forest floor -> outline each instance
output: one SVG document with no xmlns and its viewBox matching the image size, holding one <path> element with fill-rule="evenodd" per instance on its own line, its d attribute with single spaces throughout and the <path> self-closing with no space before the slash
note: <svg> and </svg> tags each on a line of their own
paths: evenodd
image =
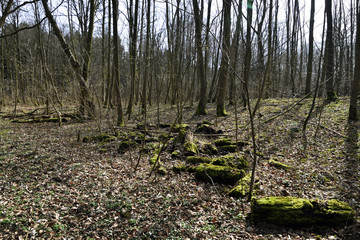
<svg viewBox="0 0 360 240">
<path fill-rule="evenodd" d="M 259 160 L 257 171 L 260 187 L 255 193 L 255 197 L 276 196 L 290 196 L 323 199 L 337 199 L 347 202 L 355 209 L 357 222 L 343 228 L 327 228 L 314 226 L 300 229 L 284 228 L 269 224 L 253 225 L 248 216 L 251 204 L 244 199 L 235 199 L 227 195 L 228 185 L 208 183 L 196 180 L 193 173 L 184 172 L 176 173 L 171 170 L 174 165 L 184 161 L 183 157 L 172 158 L 170 152 L 161 152 L 161 161 L 168 170 L 165 175 L 153 174 L 149 177 L 151 166 L 149 162 L 151 154 L 141 151 L 141 144 L 123 153 L 118 152 L 119 140 L 105 142 L 83 141 L 83 137 L 90 137 L 101 133 L 128 132 L 137 132 L 136 125 L 142 122 L 140 113 L 136 110 L 131 120 L 126 122 L 124 127 L 116 128 L 109 111 L 104 110 L 101 120 L 82 122 L 71 119 L 60 126 L 56 123 L 43 123 L 13 122 L 9 118 L 12 108 L 4 108 L 0 120 L 0 239 L 360 239 L 360 163 L 359 158 L 360 124 L 347 122 L 348 98 L 322 106 L 318 104 L 308 125 L 304 140 L 302 124 L 310 108 L 311 100 L 305 100 L 294 106 L 299 99 L 264 100 L 255 119 Z M 222 135 L 235 139 L 236 127 L 234 107 L 228 106 L 229 117 L 216 118 L 214 105 L 209 104 L 208 116 L 193 116 L 195 107 L 183 108 L 183 123 L 188 123 L 193 131 L 196 125 L 206 120 L 213 123 L 215 128 L 222 131 Z M 156 128 L 157 122 L 173 124 L 177 111 L 176 107 L 160 106 L 158 117 L 156 106 L 152 106 L 147 117 L 150 124 L 148 137 L 156 139 L 159 134 L 168 130 Z M 251 141 L 250 123 L 247 110 L 238 108 L 238 140 Z M 292 166 L 289 170 L 277 169 L 268 163 L 271 158 Z M 251 145 L 242 148 L 239 153 L 251 160 Z M 21 107 L 22 119 L 28 117 L 35 108 Z M 193 136 L 202 141 L 211 141 L 217 137 L 197 134 Z M 270 121 L 265 121 L 277 115 L 282 115 Z M 43 108 L 32 114 L 40 114 Z M 139 165 L 134 173 L 138 159 Z M 283 113 L 294 105 L 290 111 Z"/>
</svg>

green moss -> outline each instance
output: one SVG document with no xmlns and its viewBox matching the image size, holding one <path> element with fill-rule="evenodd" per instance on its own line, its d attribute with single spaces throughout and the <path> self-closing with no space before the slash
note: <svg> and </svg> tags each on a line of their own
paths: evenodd
<svg viewBox="0 0 360 240">
<path fill-rule="evenodd" d="M 157 169 L 157 172 L 161 175 L 165 175 L 167 172 L 166 168 L 164 166 L 160 165 Z"/>
<path fill-rule="evenodd" d="M 248 162 L 243 156 L 239 156 L 234 154 L 230 154 L 214 159 L 212 162 L 213 165 L 226 166 L 228 166 L 240 169 L 246 169 L 249 167 L 249 163 Z"/>
<path fill-rule="evenodd" d="M 282 169 L 287 170 L 293 167 L 290 166 L 285 164 L 284 164 L 273 159 L 270 159 L 268 163 L 270 163 L 268 164 L 278 169 Z"/>
<path fill-rule="evenodd" d="M 207 115 L 207 113 L 205 109 L 206 108 L 203 108 L 199 106 L 198 106 L 195 113 L 195 116 Z"/>
<path fill-rule="evenodd" d="M 232 140 L 229 138 L 221 138 L 214 141 L 215 146 L 219 147 L 220 146 L 230 145 L 232 144 Z"/>
<path fill-rule="evenodd" d="M 195 133 L 213 134 L 216 134 L 217 132 L 217 130 L 212 127 L 208 124 L 203 123 L 199 125 L 198 125 L 195 130 Z"/>
<path fill-rule="evenodd" d="M 245 177 L 239 180 L 235 187 L 230 190 L 228 194 L 229 194 L 229 196 L 236 198 L 242 198 L 246 197 L 249 193 L 250 187 L 251 178 L 251 174 L 247 174 Z M 259 187 L 259 183 L 257 181 L 254 188 L 256 189 Z"/>
<path fill-rule="evenodd" d="M 185 141 L 184 148 L 184 154 L 189 156 L 190 155 L 195 155 L 199 153 L 199 150 L 196 144 L 194 143 L 192 143 L 188 141 L 186 143 Z"/>
<path fill-rule="evenodd" d="M 176 158 L 180 156 L 180 151 L 178 150 L 176 150 L 172 152 L 171 155 L 172 158 Z"/>
<path fill-rule="evenodd" d="M 218 154 L 218 149 L 213 145 L 214 144 L 208 143 L 204 145 L 203 151 L 206 153 L 210 155 L 213 155 Z"/>
<path fill-rule="evenodd" d="M 98 150 L 100 151 L 98 152 L 102 153 L 106 153 L 108 150 L 106 148 L 102 148 Z"/>
<path fill-rule="evenodd" d="M 211 159 L 207 157 L 193 156 L 188 156 L 186 160 L 187 163 L 195 164 L 202 163 L 210 163 L 212 160 Z"/>
<path fill-rule="evenodd" d="M 179 173 L 183 171 L 186 171 L 188 167 L 184 164 L 181 164 L 173 166 L 173 168 L 172 168 L 174 172 Z"/>
<path fill-rule="evenodd" d="M 299 227 L 317 225 L 325 225 L 342 226 L 354 221 L 354 212 L 348 204 L 337 200 L 330 200 L 326 201 L 316 200 L 310 200 L 292 197 L 266 197 L 268 198 L 253 199 L 251 206 L 251 215 L 255 223 L 256 222 L 264 221 L 272 223 L 277 225 Z"/>
<path fill-rule="evenodd" d="M 243 170 L 241 170 L 227 166 L 217 166 L 212 164 L 208 164 L 204 163 L 196 167 L 196 178 L 201 180 L 208 181 L 212 181 L 227 184 L 235 184 L 240 178 L 244 177 L 245 173 Z"/>
<path fill-rule="evenodd" d="M 221 146 L 220 149 L 226 152 L 230 152 L 232 153 L 236 152 L 236 145 L 223 145 L 225 146 Z"/>
<path fill-rule="evenodd" d="M 157 160 L 159 155 L 156 153 L 155 154 L 154 153 L 150 159 L 149 158 L 149 162 L 152 166 L 153 165 L 155 164 Z M 160 156 L 158 161 L 159 161 L 160 164 Z"/>
<path fill-rule="evenodd" d="M 214 125 L 212 122 L 205 120 L 201 123 L 203 124 L 212 125 Z"/>
<path fill-rule="evenodd" d="M 189 126 L 188 124 L 178 124 L 174 126 L 173 129 L 175 132 L 185 131 L 191 128 Z"/>
<path fill-rule="evenodd" d="M 218 117 L 221 117 L 228 116 L 228 114 L 226 112 L 224 104 L 218 104 L 217 107 L 216 112 Z"/>
</svg>

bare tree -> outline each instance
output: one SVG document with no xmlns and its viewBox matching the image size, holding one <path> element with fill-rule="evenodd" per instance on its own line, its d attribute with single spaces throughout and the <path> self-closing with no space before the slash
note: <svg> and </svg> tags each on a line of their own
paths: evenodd
<svg viewBox="0 0 360 240">
<path fill-rule="evenodd" d="M 356 27 L 357 25 L 356 32 L 355 55 L 355 64 L 354 75 L 352 83 L 350 101 L 349 111 L 349 115 L 348 119 L 351 120 L 358 120 L 357 105 L 357 101 L 359 93 L 360 85 L 360 15 L 358 7 L 357 10 L 357 20 Z"/>
<path fill-rule="evenodd" d="M 197 76 L 200 82 L 200 98 L 197 109 L 196 110 L 195 115 L 206 115 L 207 92 L 207 82 L 205 72 L 204 60 L 202 42 L 202 19 L 200 15 L 199 5 L 197 0 L 193 0 L 193 6 L 195 25 L 195 40 L 197 60 Z"/>
<path fill-rule="evenodd" d="M 222 56 L 220 68 L 219 73 L 219 80 L 217 90 L 218 94 L 216 104 L 217 102 L 217 108 L 216 110 L 217 116 L 226 116 L 227 114 L 225 110 L 225 104 L 226 88 L 228 75 L 228 71 L 230 62 L 230 52 L 231 24 L 231 6 L 232 0 L 223 0 L 223 35 L 222 52 Z"/>
<path fill-rule="evenodd" d="M 120 84 L 120 80 L 119 59 L 119 50 L 118 29 L 118 23 L 117 25 L 118 19 L 118 0 L 112 0 L 113 14 L 113 40 L 114 44 L 113 63 L 113 70 L 114 74 L 113 74 L 115 85 L 116 96 L 117 112 L 117 125 L 120 126 L 124 124 L 121 96 Z"/>
<path fill-rule="evenodd" d="M 134 101 L 135 90 L 136 76 L 136 70 L 137 52 L 137 48 L 138 18 L 139 0 L 135 0 L 135 6 L 133 0 L 130 0 L 128 9 L 129 31 L 129 46 L 130 68 L 130 80 L 131 78 L 130 91 L 129 100 L 127 112 L 128 114 L 128 118 L 130 118 Z"/>
<path fill-rule="evenodd" d="M 306 84 L 305 91 L 305 95 L 309 94 L 311 90 L 312 71 L 313 63 L 313 51 L 314 39 L 313 35 L 314 31 L 314 22 L 315 4 L 315 0 L 311 0 L 310 20 L 309 39 L 309 49 L 307 67 Z"/>
<path fill-rule="evenodd" d="M 9 0 L 2 13 L 2 16 L 0 18 L 0 28 L 4 25 L 6 18 L 10 13 L 11 11 L 10 12 L 13 2 L 15 1 L 13 0 Z"/>
<path fill-rule="evenodd" d="M 326 40 L 325 49 L 324 68 L 326 80 L 326 92 L 327 100 L 330 101 L 336 99 L 336 94 L 334 90 L 334 53 L 333 32 L 333 28 L 332 7 L 332 1 L 330 0 L 325 0 L 325 8 L 327 19 L 327 23 Z"/>
<path fill-rule="evenodd" d="M 82 66 L 73 53 L 73 51 L 65 39 L 48 5 L 48 0 L 42 0 L 43 8 L 44 6 L 45 13 L 64 52 L 68 58 L 71 65 L 76 75 L 78 82 L 80 86 L 80 98 L 81 96 L 79 112 L 82 117 L 86 108 L 90 116 L 95 116 L 95 106 L 91 98 L 90 91 L 88 85 L 88 74 L 92 43 L 93 35 L 94 24 L 95 6 L 95 0 L 90 0 L 90 11 L 89 28 L 87 31 L 85 47 L 85 53 Z"/>
<path fill-rule="evenodd" d="M 248 0 L 247 11 L 247 24 L 246 41 L 245 46 L 246 50 L 245 55 L 244 70 L 243 72 L 244 76 L 244 80 L 242 84 L 242 96 L 244 107 L 248 106 L 247 105 L 247 98 L 246 94 L 245 89 L 248 84 L 250 76 L 250 68 L 252 51 L 251 48 L 251 30 L 252 18 L 253 8 L 252 10 L 253 4 L 253 0 Z"/>
</svg>

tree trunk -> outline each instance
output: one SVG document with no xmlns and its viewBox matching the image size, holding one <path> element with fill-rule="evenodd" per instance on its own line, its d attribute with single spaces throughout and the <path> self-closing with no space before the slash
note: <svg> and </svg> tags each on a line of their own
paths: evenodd
<svg viewBox="0 0 360 240">
<path fill-rule="evenodd" d="M 250 74 L 251 54 L 252 54 L 251 45 L 251 30 L 252 18 L 252 14 L 253 0 L 248 0 L 247 13 L 247 28 L 245 48 L 246 48 L 245 56 L 244 69 L 244 80 L 242 86 L 242 94 L 243 104 L 245 108 L 247 105 L 247 96 L 245 90 L 246 86 L 248 85 Z"/>
<path fill-rule="evenodd" d="M 149 52 L 150 32 L 150 28 L 151 24 L 150 20 L 151 18 L 150 14 L 151 6 L 151 0 L 147 0 L 147 13 L 146 18 L 147 16 L 146 35 L 145 45 L 144 62 L 144 74 L 143 79 L 142 98 L 142 112 L 146 119 L 147 103 L 147 93 L 148 77 L 149 79 L 148 73 L 150 61 L 149 60 L 150 53 Z"/>
<path fill-rule="evenodd" d="M 90 116 L 94 116 L 94 108 L 95 106 L 92 101 L 90 97 L 90 92 L 88 87 L 87 76 L 87 72 L 84 71 L 88 69 L 90 58 L 90 53 L 92 42 L 93 23 L 89 25 L 89 32 L 88 34 L 86 48 L 89 55 L 84 61 L 84 69 L 82 69 L 80 63 L 76 59 L 74 54 L 69 45 L 66 41 L 61 31 L 56 22 L 48 5 L 48 0 L 42 0 L 43 8 L 44 6 L 45 13 L 53 29 L 54 33 L 59 41 L 61 46 L 69 61 L 75 73 L 80 86 L 81 98 L 80 114 L 83 116 L 82 112 L 86 106 Z M 94 0 L 92 0 L 91 3 L 92 6 L 91 11 L 95 11 L 95 4 Z M 94 15 L 91 20 L 94 21 Z"/>
<path fill-rule="evenodd" d="M 202 19 L 200 15 L 199 6 L 197 0 L 193 0 L 193 6 L 195 25 L 195 41 L 197 57 L 197 76 L 199 80 L 200 84 L 200 97 L 198 105 L 196 110 L 195 115 L 206 115 L 206 108 L 207 98 L 206 94 L 207 88 L 207 83 L 205 74 L 204 61 L 203 53 L 202 40 L 201 34 L 202 30 Z"/>
<path fill-rule="evenodd" d="M 223 9 L 224 13 L 223 20 L 223 31 L 222 54 L 222 58 L 219 73 L 219 79 L 217 91 L 218 92 L 217 99 L 217 107 L 216 111 L 218 116 L 226 116 L 227 114 L 225 110 L 225 106 L 226 86 L 227 82 L 229 65 L 230 61 L 230 46 L 231 24 L 231 6 L 232 0 L 223 0 Z"/>
<path fill-rule="evenodd" d="M 358 120 L 357 105 L 357 101 L 359 93 L 360 83 L 360 16 L 359 9 L 357 9 L 356 37 L 355 48 L 355 64 L 354 77 L 352 82 L 351 91 L 350 102 L 349 111 L 349 115 L 348 119 L 351 120 Z"/>
<path fill-rule="evenodd" d="M 313 65 L 313 43 L 314 39 L 313 35 L 314 31 L 314 22 L 315 4 L 315 0 L 311 0 L 311 9 L 310 20 L 309 39 L 309 50 L 307 66 L 306 84 L 305 91 L 305 95 L 309 94 L 311 90 L 312 71 Z"/>
<path fill-rule="evenodd" d="M 328 101 L 332 101 L 336 99 L 337 98 L 336 94 L 334 90 L 334 57 L 334 49 L 333 36 L 332 9 L 332 5 L 331 0 L 325 0 L 325 9 L 327 17 L 327 26 L 326 43 L 325 50 L 327 57 L 326 57 L 324 62 L 325 66 L 324 65 L 326 80 L 326 96 Z"/>
</svg>

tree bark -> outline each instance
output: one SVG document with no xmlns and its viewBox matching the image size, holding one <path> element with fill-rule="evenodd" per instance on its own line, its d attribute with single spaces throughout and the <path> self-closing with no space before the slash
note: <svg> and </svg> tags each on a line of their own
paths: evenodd
<svg viewBox="0 0 360 240">
<path fill-rule="evenodd" d="M 358 8 L 356 12 L 357 16 L 356 31 L 355 53 L 355 64 L 354 75 L 351 88 L 350 104 L 349 109 L 349 115 L 348 119 L 351 120 L 357 121 L 359 117 L 358 118 L 357 107 L 357 101 L 359 93 L 360 83 L 360 15 L 359 10 Z"/>
<path fill-rule="evenodd" d="M 247 26 L 246 41 L 245 46 L 246 50 L 245 54 L 244 71 L 244 80 L 242 84 L 242 94 L 243 104 L 245 108 L 247 105 L 247 97 L 245 89 L 248 84 L 250 75 L 250 68 L 252 51 L 251 48 L 251 34 L 252 14 L 253 0 L 248 0 L 247 13 Z"/>
<path fill-rule="evenodd" d="M 205 74 L 204 61 L 203 53 L 202 40 L 201 34 L 202 30 L 202 19 L 200 15 L 199 6 L 197 0 L 193 0 L 193 6 L 195 25 L 195 41 L 197 57 L 197 76 L 199 80 L 200 84 L 200 97 L 198 105 L 196 110 L 195 115 L 206 115 L 206 108 L 207 98 L 206 94 L 207 88 L 207 83 Z"/>
<path fill-rule="evenodd" d="M 61 46 L 69 61 L 75 73 L 80 86 L 81 98 L 80 114 L 82 118 L 84 115 L 82 108 L 87 108 L 89 115 L 93 117 L 95 113 L 95 106 L 91 99 L 87 79 L 87 72 L 89 64 L 90 59 L 91 47 L 92 43 L 93 23 L 90 23 L 89 28 L 89 34 L 87 38 L 87 41 L 86 48 L 88 55 L 84 61 L 84 68 L 82 69 L 80 64 L 75 57 L 69 45 L 66 41 L 52 14 L 48 5 L 48 0 L 41 0 L 45 11 L 46 16 L 50 23 L 55 35 L 59 41 Z M 91 11 L 95 11 L 95 4 L 94 0 L 92 0 L 92 5 Z M 92 21 L 94 21 L 94 16 L 93 14 Z"/>
<path fill-rule="evenodd" d="M 325 8 L 327 19 L 327 27 L 326 42 L 325 51 L 327 55 L 324 62 L 325 66 L 324 65 L 326 80 L 326 95 L 328 101 L 332 101 L 336 99 L 336 94 L 334 90 L 334 83 L 333 85 L 334 79 L 334 46 L 333 39 L 332 6 L 332 1 L 330 0 L 325 0 Z"/>
<path fill-rule="evenodd" d="M 217 91 L 218 92 L 217 99 L 217 107 L 216 111 L 218 116 L 226 116 L 227 114 L 225 110 L 225 103 L 226 89 L 230 59 L 230 46 L 231 24 L 231 6 L 232 0 L 223 0 L 223 9 L 224 13 L 223 20 L 223 33 L 222 54 L 222 58 L 219 73 L 219 79 Z"/>
<path fill-rule="evenodd" d="M 310 93 L 311 89 L 312 72 L 313 64 L 313 43 L 314 39 L 313 35 L 314 31 L 314 22 L 315 4 L 315 0 L 311 0 L 310 20 L 309 39 L 309 50 L 307 66 L 306 84 L 305 91 L 305 95 L 307 95 Z"/>
</svg>

